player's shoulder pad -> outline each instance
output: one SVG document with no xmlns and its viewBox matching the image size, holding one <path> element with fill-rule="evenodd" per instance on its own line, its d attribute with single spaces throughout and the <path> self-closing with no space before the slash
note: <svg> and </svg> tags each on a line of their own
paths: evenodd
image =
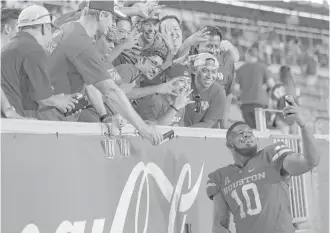
<svg viewBox="0 0 330 233">
<path fill-rule="evenodd" d="M 222 167 L 213 172 L 208 175 L 208 180 L 206 185 L 206 189 L 208 197 L 212 200 L 213 200 L 213 196 L 221 192 L 221 187 L 222 187 L 224 183 L 224 179 L 223 178 L 231 171 L 227 170 L 230 169 L 230 166 L 224 166 L 226 167 Z"/>
<path fill-rule="evenodd" d="M 208 197 L 212 200 L 213 200 L 213 196 L 220 192 L 220 191 L 221 173 L 221 171 L 220 173 L 221 168 L 213 172 L 208 175 L 208 180 L 206 184 L 206 190 Z"/>
<path fill-rule="evenodd" d="M 268 146 L 264 149 L 264 153 L 268 158 L 270 161 L 271 162 L 275 162 L 288 155 L 291 154 L 295 153 L 291 148 L 284 143 L 282 142 L 277 142 L 273 144 L 269 146 Z"/>
</svg>

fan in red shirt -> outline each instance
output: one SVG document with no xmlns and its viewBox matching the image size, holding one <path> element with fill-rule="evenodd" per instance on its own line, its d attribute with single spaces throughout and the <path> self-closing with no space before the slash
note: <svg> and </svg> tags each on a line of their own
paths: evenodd
<svg viewBox="0 0 330 233">
<path fill-rule="evenodd" d="M 213 233 L 229 233 L 229 212 L 233 214 L 236 227 L 236 233 L 291 233 L 295 232 L 290 211 L 290 204 L 288 179 L 292 176 L 297 176 L 310 171 L 319 164 L 320 152 L 317 147 L 315 139 L 313 135 L 312 130 L 302 116 L 301 111 L 292 98 L 290 100 L 293 106 L 288 106 L 282 111 L 285 117 L 295 121 L 301 129 L 303 141 L 303 155 L 294 152 L 283 143 L 279 142 L 269 146 L 259 151 L 257 147 L 257 140 L 249 126 L 243 122 L 236 122 L 228 129 L 226 137 L 226 144 L 233 156 L 235 163 L 219 169 L 209 175 L 209 180 L 207 184 L 207 194 L 214 204 L 214 214 Z"/>
<path fill-rule="evenodd" d="M 206 36 L 206 40 L 200 43 L 195 47 L 193 47 L 192 54 L 205 53 L 209 53 L 217 57 L 219 64 L 218 70 L 219 74 L 217 81 L 224 89 L 227 97 L 225 114 L 223 118 L 219 123 L 220 128 L 227 128 L 228 120 L 228 114 L 232 99 L 232 95 L 231 94 L 233 90 L 235 82 L 235 68 L 234 63 L 239 60 L 239 54 L 238 49 L 234 46 L 229 41 L 224 39 L 223 31 L 217 26 L 207 26 L 207 31 L 210 33 Z"/>
<path fill-rule="evenodd" d="M 203 53 L 194 56 L 193 60 L 194 60 L 193 64 L 192 87 L 193 90 L 191 98 L 195 101 L 195 104 L 187 105 L 185 111 L 186 111 L 184 119 L 186 127 L 199 128 L 211 128 L 215 127 L 216 123 L 223 119 L 225 109 L 226 101 L 226 97 L 224 88 L 218 83 L 215 81 L 218 77 L 218 72 L 219 64 L 216 57 L 208 53 Z"/>
<path fill-rule="evenodd" d="M 115 111 L 127 119 L 139 132 L 144 137 L 148 139 L 154 144 L 158 144 L 162 139 L 162 134 L 152 127 L 147 125 L 134 110 L 131 105 L 125 94 L 114 82 L 106 71 L 104 65 L 98 52 L 95 48 L 92 38 L 99 33 L 105 33 L 114 25 L 116 16 L 123 17 L 122 13 L 116 10 L 113 1 L 89 1 L 88 6 L 83 9 L 80 19 L 77 21 L 64 24 L 58 32 L 53 35 L 53 41 L 49 47 L 50 57 L 50 76 L 56 92 L 71 93 L 76 91 L 83 94 L 87 92 L 89 100 L 98 112 L 102 113 L 100 120 L 101 122 L 106 115 L 102 99 L 99 98 L 99 91 L 103 95 L 107 102 L 110 102 Z M 88 90 L 86 86 L 93 87 Z"/>
</svg>

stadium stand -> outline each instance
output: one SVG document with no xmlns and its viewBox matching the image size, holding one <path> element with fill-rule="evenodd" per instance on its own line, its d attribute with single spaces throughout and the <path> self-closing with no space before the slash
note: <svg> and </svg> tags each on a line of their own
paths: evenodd
<svg viewBox="0 0 330 233">
<path fill-rule="evenodd" d="M 258 46 L 260 53 L 260 57 L 267 63 L 274 78 L 278 78 L 279 64 L 294 65 L 292 68 L 293 75 L 300 93 L 300 103 L 309 119 L 316 123 L 316 128 L 317 133 L 328 133 L 329 125 L 328 100 L 329 98 L 329 70 L 328 66 L 329 60 L 328 46 L 329 34 L 329 13 L 327 1 L 323 1 L 323 5 L 313 2 L 270 2 L 266 1 L 262 2 L 258 5 L 253 2 L 230 3 L 226 1 L 218 1 L 212 0 L 203 2 L 169 1 L 160 1 L 160 4 L 164 4 L 170 7 L 169 11 L 173 14 L 177 15 L 182 21 L 183 27 L 183 35 L 184 39 L 193 32 L 204 25 L 208 24 L 220 26 L 227 38 L 239 49 L 241 57 L 240 62 L 244 62 L 244 55 L 246 50 L 252 46 Z M 318 77 L 315 87 L 311 88 L 307 83 L 299 67 L 296 63 L 298 56 L 295 52 L 307 47 L 312 49 L 318 63 Z M 55 17 L 77 9 L 80 1 L 42 1 L 44 5 Z M 229 118 L 232 121 L 241 119 L 241 114 L 237 105 L 238 101 L 234 98 L 230 111 Z M 30 1 L 2 1 L 2 6 L 11 7 L 19 7 L 28 5 Z M 299 16 L 289 15 L 290 12 L 296 13 Z M 239 65 L 240 64 L 236 64 L 236 69 Z M 297 46 L 294 44 L 297 40 Z"/>
</svg>

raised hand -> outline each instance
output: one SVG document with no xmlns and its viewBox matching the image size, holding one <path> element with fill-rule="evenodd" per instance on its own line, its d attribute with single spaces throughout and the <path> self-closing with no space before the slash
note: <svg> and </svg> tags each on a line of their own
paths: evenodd
<svg viewBox="0 0 330 233">
<path fill-rule="evenodd" d="M 296 122 L 300 127 L 305 125 L 306 124 L 306 120 L 303 116 L 301 109 L 296 103 L 291 95 L 287 96 L 285 96 L 287 101 L 291 104 L 287 106 L 283 109 L 283 114 L 286 119 L 292 120 Z"/>
<path fill-rule="evenodd" d="M 131 33 L 123 42 L 122 45 L 124 49 L 129 49 L 136 48 L 140 50 L 142 49 L 138 46 L 137 45 L 139 39 L 142 34 L 143 33 L 136 32 Z"/>
<path fill-rule="evenodd" d="M 195 61 L 195 60 L 199 58 L 200 54 L 192 55 L 188 56 L 188 54 L 186 54 L 186 55 L 174 60 L 173 61 L 174 64 L 176 64 L 189 65 L 190 63 Z"/>
<path fill-rule="evenodd" d="M 176 96 L 178 95 L 174 92 L 180 88 L 180 87 L 176 85 L 174 85 L 175 83 L 176 82 L 182 78 L 179 77 L 177 78 L 175 78 L 165 83 L 159 85 L 158 91 L 156 91 L 160 94 L 168 94 Z"/>
<path fill-rule="evenodd" d="M 185 53 L 187 54 L 185 55 L 173 60 L 173 64 L 176 64 L 189 65 L 189 53 Z"/>
<path fill-rule="evenodd" d="M 189 104 L 195 103 L 195 101 L 192 101 L 189 97 L 193 90 L 189 90 L 191 91 L 184 92 L 182 93 L 178 96 L 177 97 L 173 104 L 175 108 L 179 110 L 180 109 L 184 108 L 185 107 Z"/>
<path fill-rule="evenodd" d="M 208 40 L 207 36 L 209 35 L 209 31 L 207 31 L 207 28 L 204 28 L 200 30 L 191 35 L 187 40 L 189 44 L 189 45 L 193 46 L 201 43 L 204 42 L 208 41 Z"/>
</svg>

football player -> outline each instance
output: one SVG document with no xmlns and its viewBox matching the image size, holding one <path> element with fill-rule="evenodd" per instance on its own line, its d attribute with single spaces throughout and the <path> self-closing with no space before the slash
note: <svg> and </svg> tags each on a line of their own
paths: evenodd
<svg viewBox="0 0 330 233">
<path fill-rule="evenodd" d="M 229 216 L 230 212 L 233 214 L 236 227 L 236 233 L 293 233 L 295 229 L 292 223 L 292 217 L 290 211 L 289 188 L 288 179 L 292 176 L 298 176 L 310 171 L 319 164 L 320 152 L 317 147 L 312 130 L 304 119 L 299 108 L 292 98 L 288 98 L 289 105 L 283 109 L 283 114 L 286 118 L 294 120 L 301 129 L 303 144 L 303 154 L 299 154 L 293 151 L 283 143 L 279 142 L 269 146 L 259 151 L 257 147 L 257 140 L 252 131 L 246 123 L 242 122 L 236 122 L 228 129 L 226 137 L 226 144 L 232 153 L 235 164 L 223 167 L 209 174 L 209 179 L 207 185 L 207 195 L 213 201 L 214 207 L 213 233 L 229 233 Z"/>
</svg>

